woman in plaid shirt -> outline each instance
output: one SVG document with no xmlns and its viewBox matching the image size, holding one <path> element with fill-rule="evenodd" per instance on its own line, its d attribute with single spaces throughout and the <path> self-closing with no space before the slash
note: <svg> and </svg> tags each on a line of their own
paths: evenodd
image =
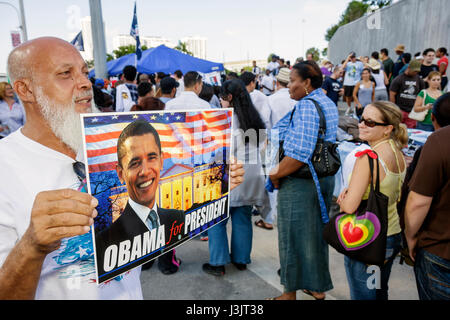
<svg viewBox="0 0 450 320">
<path fill-rule="evenodd" d="M 317 64 L 311 61 L 306 61 L 295 65 L 291 73 L 288 87 L 292 98 L 298 101 L 293 111 L 293 116 L 289 113 L 281 120 L 274 129 L 278 129 L 280 133 L 280 140 L 284 140 L 285 156 L 281 162 L 271 170 L 269 177 L 275 188 L 279 189 L 278 200 L 278 226 L 279 238 L 280 272 L 281 282 L 285 288 L 283 295 L 274 299 L 296 299 L 296 291 L 301 289 L 305 293 L 312 296 L 316 299 L 325 299 L 325 292 L 333 288 L 328 263 L 328 246 L 322 237 L 322 231 L 325 224 L 328 220 L 328 213 L 334 187 L 334 176 L 318 179 L 311 163 L 311 157 L 315 148 L 318 135 L 320 118 L 314 104 L 311 99 L 318 103 L 325 117 L 327 130 L 325 136 L 325 141 L 336 141 L 336 137 L 338 122 L 338 111 L 335 104 L 325 95 L 321 89 L 323 78 L 321 71 Z M 313 179 L 300 179 L 289 176 L 305 165 L 309 165 Z"/>
</svg>

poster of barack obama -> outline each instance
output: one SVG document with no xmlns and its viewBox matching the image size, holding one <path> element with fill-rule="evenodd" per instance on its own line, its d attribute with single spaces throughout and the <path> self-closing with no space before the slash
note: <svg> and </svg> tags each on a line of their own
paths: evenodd
<svg viewBox="0 0 450 320">
<path fill-rule="evenodd" d="M 92 232 L 98 284 L 110 280 L 163 255 L 229 217 L 228 203 L 229 185 L 229 167 L 226 160 L 230 158 L 233 113 L 229 108 L 195 111 L 110 113 L 82 115 L 87 176 L 87 191 L 99 200 L 98 215 L 95 219 Z"/>
</svg>

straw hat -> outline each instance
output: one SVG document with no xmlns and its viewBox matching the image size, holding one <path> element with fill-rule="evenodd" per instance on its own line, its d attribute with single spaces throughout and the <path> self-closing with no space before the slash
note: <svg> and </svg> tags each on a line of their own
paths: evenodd
<svg viewBox="0 0 450 320">
<path fill-rule="evenodd" d="M 404 52 L 405 50 L 405 46 L 403 44 L 399 44 L 399 46 L 398 44 L 394 50 L 395 51 L 399 51 Z"/>
<path fill-rule="evenodd" d="M 375 70 L 379 70 L 381 67 L 380 63 L 376 60 L 374 58 L 370 58 L 370 59 L 367 65 L 370 69 Z"/>
</svg>

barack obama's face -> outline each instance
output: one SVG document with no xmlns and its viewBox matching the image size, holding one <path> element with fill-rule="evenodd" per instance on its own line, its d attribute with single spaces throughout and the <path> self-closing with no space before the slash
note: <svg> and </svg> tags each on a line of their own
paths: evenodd
<svg viewBox="0 0 450 320">
<path fill-rule="evenodd" d="M 122 146 L 124 151 L 123 156 L 117 167 L 117 173 L 121 182 L 126 184 L 128 192 L 130 198 L 137 203 L 147 207 L 152 208 L 156 198 L 156 193 L 158 186 L 160 177 L 160 173 L 163 167 L 163 159 L 160 150 L 152 133 L 148 133 L 140 136 L 132 136 L 127 138 Z"/>
</svg>

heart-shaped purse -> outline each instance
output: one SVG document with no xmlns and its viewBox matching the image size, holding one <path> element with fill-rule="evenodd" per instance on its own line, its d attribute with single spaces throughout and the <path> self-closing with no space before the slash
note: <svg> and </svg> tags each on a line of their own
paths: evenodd
<svg viewBox="0 0 450 320">
<path fill-rule="evenodd" d="M 380 191 L 380 186 L 379 173 L 376 178 L 375 187 L 373 182 L 374 172 L 374 157 L 377 162 L 377 174 L 379 171 L 379 163 L 378 156 L 372 150 L 368 156 L 371 173 L 370 193 L 367 200 L 362 201 L 357 211 L 351 214 L 345 213 L 341 213 L 330 219 L 330 222 L 326 224 L 323 233 L 324 240 L 339 252 L 353 259 L 367 264 L 378 265 L 383 265 L 385 258 L 388 220 L 387 215 L 389 198 Z"/>
</svg>

